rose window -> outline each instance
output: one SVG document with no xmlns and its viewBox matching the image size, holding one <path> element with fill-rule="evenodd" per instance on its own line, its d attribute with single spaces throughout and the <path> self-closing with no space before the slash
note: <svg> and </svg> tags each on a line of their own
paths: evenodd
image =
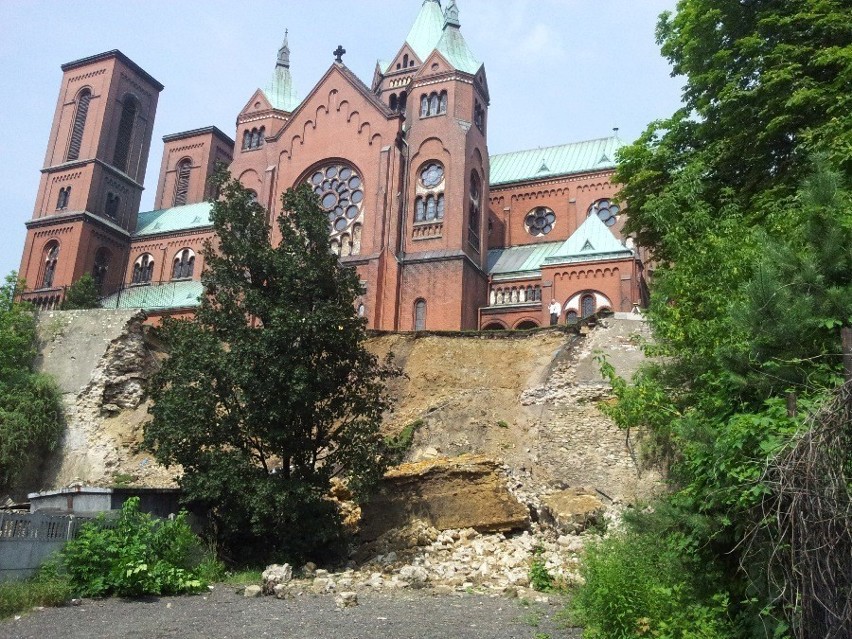
<svg viewBox="0 0 852 639">
<path fill-rule="evenodd" d="M 617 216 L 620 211 L 620 207 L 616 204 L 607 199 L 603 199 L 597 201 L 590 206 L 588 213 L 588 215 L 596 214 L 606 226 L 611 227 L 617 222 Z"/>
<path fill-rule="evenodd" d="M 436 187 L 443 181 L 444 175 L 444 169 L 439 163 L 430 163 L 422 170 L 420 175 L 423 186 L 429 189 Z"/>
<path fill-rule="evenodd" d="M 553 229 L 556 219 L 555 213 L 550 209 L 546 207 L 538 207 L 528 213 L 525 219 L 525 226 L 528 233 L 534 236 L 543 236 L 549 234 Z"/>
<path fill-rule="evenodd" d="M 332 237 L 338 236 L 346 231 L 362 218 L 362 205 L 364 198 L 364 191 L 361 177 L 349 166 L 337 164 L 322 168 L 313 173 L 310 179 L 311 186 L 320 199 L 321 206 L 327 213 Z"/>
</svg>

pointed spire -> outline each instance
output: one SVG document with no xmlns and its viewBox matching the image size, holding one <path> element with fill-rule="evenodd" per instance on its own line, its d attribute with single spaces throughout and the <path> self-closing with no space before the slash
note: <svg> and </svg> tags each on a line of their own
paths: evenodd
<svg viewBox="0 0 852 639">
<path fill-rule="evenodd" d="M 294 87 L 290 69 L 289 31 L 285 30 L 284 40 L 278 54 L 276 65 L 269 83 L 264 90 L 265 95 L 273 107 L 280 110 L 291 112 L 297 108 L 300 102 Z"/>
<path fill-rule="evenodd" d="M 455 0 L 451 0 L 444 12 L 445 20 L 444 28 L 452 26 L 460 29 L 459 10 L 456 4 Z"/>
<path fill-rule="evenodd" d="M 290 50 L 288 42 L 288 29 L 285 29 L 285 33 L 284 40 L 280 49 L 278 53 L 277 66 L 281 66 L 286 68 L 290 68 Z"/>
</svg>

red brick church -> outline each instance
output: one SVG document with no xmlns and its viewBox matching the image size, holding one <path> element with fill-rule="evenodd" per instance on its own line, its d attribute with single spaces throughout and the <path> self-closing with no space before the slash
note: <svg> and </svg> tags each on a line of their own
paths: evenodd
<svg viewBox="0 0 852 639">
<path fill-rule="evenodd" d="M 390 62 L 379 61 L 368 85 L 346 67 L 343 49 L 304 99 L 295 92 L 286 35 L 267 86 L 254 92 L 237 117 L 236 142 L 215 126 L 166 135 L 153 212 L 139 210 L 158 97 L 164 86 L 117 49 L 65 64 L 39 190 L 19 270 L 28 285 L 24 296 L 43 309 L 57 306 L 69 284 L 90 272 L 104 296 L 104 307 L 143 308 L 153 317 L 191 312 L 201 295 L 202 243 L 212 235 L 207 178 L 222 161 L 270 212 L 270 224 L 280 210 L 280 194 L 291 185 L 310 183 L 328 214 L 330 247 L 343 264 L 356 268 L 365 286 L 356 306 L 371 328 L 387 330 L 455 330 L 535 327 L 549 323 L 548 303 L 555 297 L 564 308 L 562 319 L 587 316 L 603 309 L 626 312 L 643 303 L 643 268 L 638 250 L 620 234 L 624 218 L 613 198 L 617 188 L 611 182 L 619 140 L 613 137 L 491 156 L 487 149 L 489 93 L 485 69 L 463 38 L 456 1 L 424 0 L 411 30 Z"/>
</svg>

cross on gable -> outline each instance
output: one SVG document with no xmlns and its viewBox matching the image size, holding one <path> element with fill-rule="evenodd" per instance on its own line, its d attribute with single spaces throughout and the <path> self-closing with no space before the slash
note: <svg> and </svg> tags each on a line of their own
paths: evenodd
<svg viewBox="0 0 852 639">
<path fill-rule="evenodd" d="M 343 45 L 338 45 L 337 49 L 332 53 L 335 57 L 335 61 L 339 63 L 343 63 L 342 57 L 346 52 L 346 50 L 341 46 Z"/>
</svg>

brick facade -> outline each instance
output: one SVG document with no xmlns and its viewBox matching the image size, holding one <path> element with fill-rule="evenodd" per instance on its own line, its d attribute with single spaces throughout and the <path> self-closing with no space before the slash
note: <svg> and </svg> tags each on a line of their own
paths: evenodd
<svg viewBox="0 0 852 639">
<path fill-rule="evenodd" d="M 208 178 L 218 164 L 225 164 L 270 212 L 270 225 L 280 211 L 280 193 L 294 185 L 310 181 L 330 215 L 330 247 L 344 263 L 357 269 L 365 290 L 355 303 L 371 328 L 387 330 L 466 330 L 482 328 L 526 328 L 547 324 L 550 297 L 581 314 L 592 306 L 627 312 L 643 301 L 642 267 L 638 251 L 621 243 L 605 252 L 588 242 L 579 253 L 573 235 L 587 231 L 583 222 L 614 202 L 612 139 L 544 150 L 490 157 L 487 146 L 489 92 L 484 66 L 473 57 L 461 35 L 455 2 L 424 1 L 413 29 L 389 64 L 379 63 L 368 87 L 338 59 L 302 100 L 296 99 L 289 67 L 289 47 L 285 38 L 269 88 L 256 90 L 237 116 L 235 140 L 212 126 L 166 136 L 153 212 L 138 212 L 158 94 L 164 87 L 117 50 L 63 65 L 63 77 L 40 187 L 19 271 L 29 285 L 24 296 L 47 308 L 59 302 L 66 287 L 86 273 L 93 273 L 107 299 L 117 304 L 149 304 L 138 290 L 199 281 L 203 268 L 202 245 L 210 237 Z M 192 304 L 172 301 L 148 308 L 155 316 L 191 312 Z M 612 238 L 622 239 L 623 215 L 607 221 Z"/>
</svg>

